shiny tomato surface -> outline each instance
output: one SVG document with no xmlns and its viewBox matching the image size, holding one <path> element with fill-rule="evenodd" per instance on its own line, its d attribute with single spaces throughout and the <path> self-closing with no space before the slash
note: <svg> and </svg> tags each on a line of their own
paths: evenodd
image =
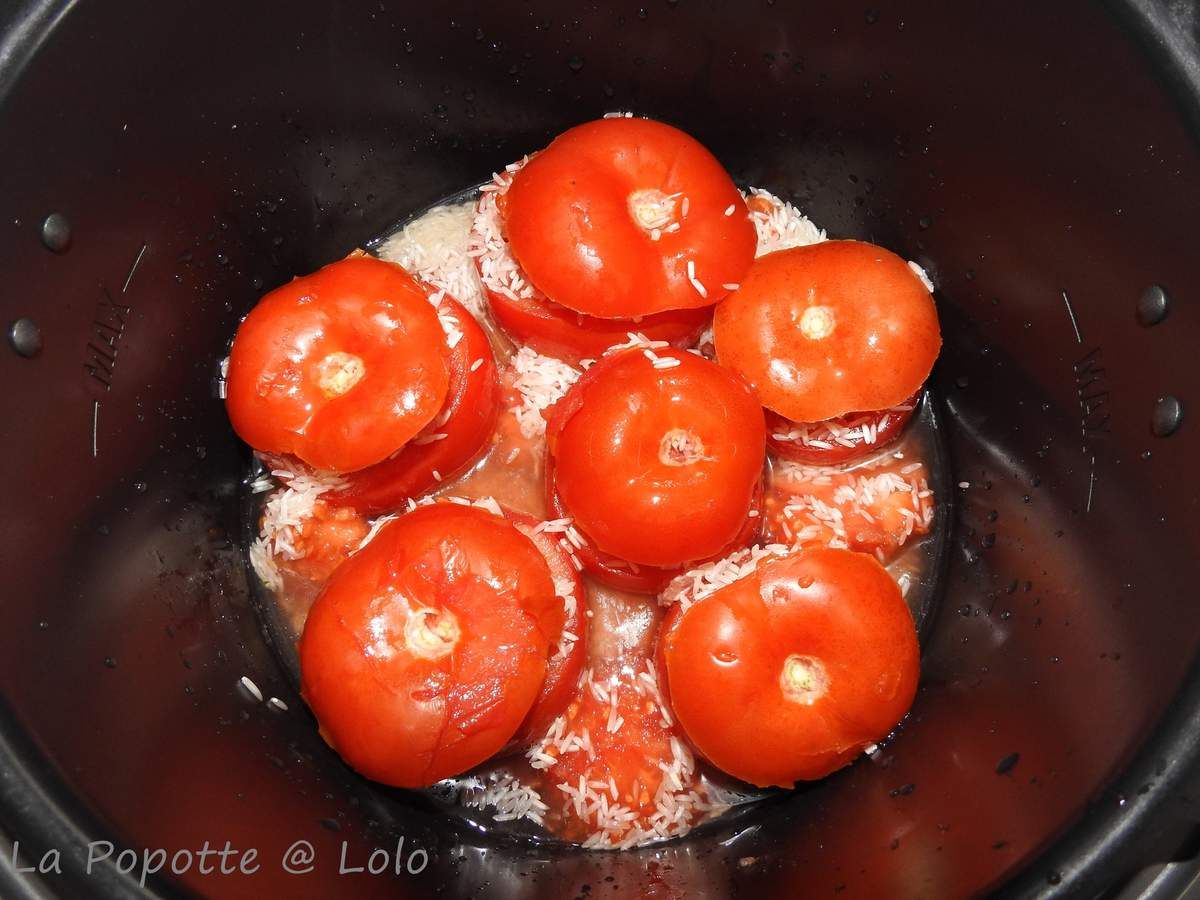
<svg viewBox="0 0 1200 900">
<path fill-rule="evenodd" d="M 500 394 L 495 359 L 488 337 L 473 316 L 456 301 L 447 296 L 442 299 L 439 309 L 461 336 L 449 353 L 449 389 L 442 410 L 424 430 L 387 460 L 347 476 L 348 486 L 328 496 L 329 502 L 351 507 L 369 516 L 397 510 L 410 498 L 418 497 L 459 474 L 487 447 L 498 415 Z"/>
<path fill-rule="evenodd" d="M 564 613 L 542 553 L 509 522 L 483 509 L 438 502 L 418 509 L 386 525 L 365 548 L 339 566 L 311 609 L 299 646 L 303 693 L 331 746 L 354 768 L 371 779 L 394 786 L 413 787 L 427 785 L 481 763 L 506 745 L 529 713 L 545 679 L 548 655 L 563 629 Z"/>
<path fill-rule="evenodd" d="M 765 440 L 764 416 L 755 396 L 736 374 L 692 353 L 661 349 L 649 352 L 659 361 L 652 361 L 641 348 L 619 351 L 595 364 L 552 409 L 547 423 L 550 487 L 577 528 L 598 550 L 638 565 L 670 568 L 718 554 L 743 533 L 763 472 Z"/>
<path fill-rule="evenodd" d="M 611 118 L 584 123 L 563 133 L 515 174 L 507 196 L 506 225 L 511 251 L 533 284 L 556 303 L 581 313 L 608 318 L 630 318 L 668 310 L 709 306 L 728 294 L 725 284 L 740 282 L 753 259 L 758 238 L 739 191 L 719 162 L 696 139 L 664 123 L 638 118 Z"/>
<path fill-rule="evenodd" d="M 291 454 L 318 470 L 345 473 L 383 461 L 421 431 L 442 408 L 449 386 L 448 350 L 440 323 L 422 285 L 399 266 L 366 256 L 353 256 L 296 279 L 264 296 L 238 328 L 229 359 L 226 407 L 236 433 L 255 449 L 274 454 Z"/>
<path fill-rule="evenodd" d="M 657 653 L 674 715 L 697 750 L 719 769 L 754 785 L 791 787 L 795 781 L 818 779 L 847 764 L 868 745 L 885 737 L 906 714 L 914 699 L 919 672 L 919 650 L 913 620 L 894 580 L 871 556 L 845 550 L 813 549 L 760 563 L 755 572 L 687 606 L 677 603 L 662 626 Z"/>
<path fill-rule="evenodd" d="M 794 422 L 818 422 L 862 410 L 881 410 L 899 404 L 916 393 L 928 376 L 940 348 L 941 339 L 936 310 L 930 292 L 902 258 L 883 248 L 859 241 L 828 241 L 771 253 L 756 260 L 737 290 L 718 306 L 714 316 L 714 336 L 718 361 L 740 373 L 755 388 L 765 407 Z"/>
</svg>

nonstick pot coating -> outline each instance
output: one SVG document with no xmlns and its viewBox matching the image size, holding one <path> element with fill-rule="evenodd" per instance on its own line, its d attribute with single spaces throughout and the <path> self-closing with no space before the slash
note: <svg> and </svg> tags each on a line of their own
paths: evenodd
<svg viewBox="0 0 1200 900">
<path fill-rule="evenodd" d="M 1196 750 L 1179 729 L 1152 735 L 1191 667 L 1200 630 L 1195 423 L 1185 419 L 1200 397 L 1195 211 L 1200 165 L 1183 115 L 1122 19 L 1081 0 L 1045 4 L 633 3 L 583 5 L 363 2 L 164 3 L 85 0 L 14 7 L 0 52 L 0 266 L 5 323 L 27 318 L 0 356 L 0 461 L 9 475 L 0 508 L 4 585 L 0 601 L 0 822 L 28 860 L 59 846 L 64 874 L 44 881 L 63 895 L 119 893 L 137 885 L 106 865 L 85 877 L 81 843 L 106 838 L 123 848 L 197 848 L 205 841 L 259 850 L 257 875 L 151 878 L 150 889 L 225 897 L 312 896 L 962 896 L 1009 884 L 1022 893 L 1092 893 L 1124 876 L 1143 847 L 1129 834 L 1094 855 L 1075 823 L 1134 821 L 1143 834 L 1179 836 L 1158 795 L 1187 775 Z M 239 512 L 246 450 L 235 441 L 211 386 L 216 364 L 239 318 L 263 291 L 365 242 L 403 216 L 542 145 L 559 129 L 614 108 L 662 117 L 696 134 L 743 180 L 789 196 L 833 234 L 874 240 L 922 263 L 936 279 L 946 347 L 933 380 L 954 466 L 953 549 L 914 714 L 885 755 L 655 850 L 589 855 L 473 831 L 415 796 L 376 790 L 349 772 L 321 742 L 262 633 L 248 591 Z M 400 839 L 430 856 L 420 875 L 338 875 L 340 847 L 353 866 Z M 315 871 L 288 876 L 279 864 L 286 847 L 303 838 L 314 845 Z M 243 674 L 290 709 L 269 709 L 236 686 Z M 1120 775 L 1142 747 L 1134 784 Z"/>
</svg>

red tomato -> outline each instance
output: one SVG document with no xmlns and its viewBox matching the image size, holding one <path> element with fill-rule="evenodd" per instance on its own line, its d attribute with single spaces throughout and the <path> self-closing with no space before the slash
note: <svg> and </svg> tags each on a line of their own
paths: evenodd
<svg viewBox="0 0 1200 900">
<path fill-rule="evenodd" d="M 754 572 L 685 607 L 678 603 L 669 613 L 659 637 L 658 658 L 666 677 L 670 703 L 679 724 L 700 753 L 724 772 L 756 785 L 790 787 L 795 781 L 818 779 L 847 764 L 867 746 L 884 738 L 907 712 L 914 699 L 919 672 L 919 650 L 913 620 L 894 580 L 875 560 L 865 554 L 819 548 L 761 562 Z"/>
<path fill-rule="evenodd" d="M 769 449 L 777 456 L 787 460 L 818 465 L 836 465 L 878 450 L 899 438 L 912 415 L 919 398 L 915 394 L 900 405 L 874 412 L 857 412 L 821 422 L 809 423 L 795 423 L 767 409 L 766 416 Z"/>
<path fill-rule="evenodd" d="M 711 808 L 697 776 L 694 757 L 682 740 L 659 690 L 652 663 L 622 663 L 615 660 L 586 675 L 582 692 L 527 755 L 533 767 L 543 769 L 542 799 L 550 806 L 545 823 L 558 837 L 592 846 L 611 847 L 641 839 L 665 838 L 684 833 Z M 673 810 L 683 808 L 683 815 L 673 819 Z"/>
<path fill-rule="evenodd" d="M 332 506 L 320 498 L 314 503 L 311 514 L 296 528 L 290 542 L 298 557 L 291 560 L 280 554 L 274 558 L 278 567 L 299 577 L 320 584 L 327 580 L 336 568 L 358 547 L 371 528 L 364 518 L 353 510 Z"/>
<path fill-rule="evenodd" d="M 275 454 L 293 454 L 318 470 L 350 472 L 382 461 L 416 435 L 441 409 L 449 384 L 446 341 L 437 317 L 421 285 L 399 266 L 363 255 L 341 260 L 270 292 L 254 307 L 239 328 L 230 354 L 226 405 L 234 430 L 255 449 Z"/>
<path fill-rule="evenodd" d="M 509 167 L 504 176 L 498 176 L 491 189 L 482 192 L 472 227 L 472 252 L 483 289 L 496 323 L 518 344 L 530 346 L 538 352 L 577 364 L 581 360 L 599 358 L 608 348 L 626 341 L 630 332 L 640 333 L 652 340 L 663 340 L 682 348 L 695 340 L 712 319 L 709 309 L 672 310 L 643 317 L 638 320 L 600 318 L 579 313 L 553 302 L 532 284 L 511 254 L 504 224 L 510 180 L 509 170 L 518 171 L 526 164 L 521 162 Z"/>
<path fill-rule="evenodd" d="M 600 551 L 641 566 L 672 568 L 722 553 L 743 533 L 763 472 L 765 435 L 762 411 L 755 396 L 735 374 L 689 352 L 663 349 L 648 352 L 634 347 L 605 358 L 589 369 L 550 411 L 547 421 L 548 485 L 583 536 Z"/>
<path fill-rule="evenodd" d="M 740 282 L 754 257 L 757 238 L 740 193 L 719 162 L 693 137 L 660 122 L 631 118 L 613 118 L 584 123 L 560 135 L 515 174 L 507 196 L 506 227 L 512 252 L 532 283 L 555 302 L 582 313 L 607 318 L 630 318 L 668 310 L 709 306 L 727 294 L 724 284 Z"/>
<path fill-rule="evenodd" d="M 440 315 L 451 317 L 462 336 L 450 351 L 449 392 L 440 414 L 417 436 L 387 460 L 349 475 L 347 488 L 327 496 L 328 502 L 349 506 L 367 515 L 374 515 L 399 509 L 407 499 L 417 497 L 438 486 L 438 475 L 445 482 L 464 470 L 487 444 L 499 411 L 499 392 L 495 360 L 487 335 L 469 312 L 450 296 L 444 296 L 439 307 Z"/>
<path fill-rule="evenodd" d="M 756 489 L 742 529 L 734 539 L 711 559 L 694 561 L 686 565 L 667 568 L 636 564 L 600 550 L 584 539 L 581 547 L 571 547 L 574 557 L 578 559 L 583 570 L 601 583 L 620 590 L 644 594 L 660 594 L 673 579 L 692 566 L 703 564 L 725 556 L 733 549 L 753 543 L 759 534 L 764 506 L 761 480 Z M 553 486 L 554 478 L 553 458 L 548 458 L 546 463 L 547 501 L 551 516 L 558 518 L 570 518 L 567 511 Z"/>
<path fill-rule="evenodd" d="M 736 292 L 718 307 L 714 319 L 714 338 L 719 361 L 742 374 L 754 387 L 766 407 L 794 422 L 818 422 L 861 410 L 882 410 L 902 403 L 922 386 L 937 356 L 941 342 L 936 310 L 928 289 L 901 258 L 883 248 L 856 241 L 827 241 L 768 254 L 755 261 Z"/>
<path fill-rule="evenodd" d="M 475 766 L 505 746 L 529 713 L 545 678 L 548 654 L 563 628 L 564 614 L 544 559 L 532 543 L 505 520 L 477 507 L 440 503 L 420 508 L 385 526 L 365 548 L 340 566 L 312 607 L 299 645 L 302 690 L 328 742 L 355 770 L 376 781 L 406 788 L 426 785 Z"/>
<path fill-rule="evenodd" d="M 775 467 L 770 495 L 766 503 L 763 527 L 766 540 L 804 547 L 840 547 L 871 554 L 885 564 L 914 536 L 928 533 L 933 521 L 934 497 L 928 485 L 924 465 L 907 459 L 898 461 L 889 457 L 846 471 L 787 464 Z"/>
<path fill-rule="evenodd" d="M 510 743 L 512 748 L 525 747 L 542 736 L 557 716 L 562 713 L 576 692 L 587 653 L 587 599 L 583 583 L 567 552 L 560 544 L 561 536 L 538 530 L 539 521 L 533 517 L 506 509 L 506 516 L 521 533 L 528 537 L 542 554 L 564 606 L 564 622 L 562 631 L 552 646 L 546 674 L 541 690 L 525 720 Z"/>
</svg>

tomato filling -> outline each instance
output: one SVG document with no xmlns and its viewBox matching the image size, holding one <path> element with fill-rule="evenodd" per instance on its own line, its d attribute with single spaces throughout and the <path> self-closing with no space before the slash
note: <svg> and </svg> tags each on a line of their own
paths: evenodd
<svg viewBox="0 0 1200 900">
<path fill-rule="evenodd" d="M 903 403 L 885 410 L 873 412 L 859 412 L 816 423 L 794 423 L 769 410 L 766 411 L 769 449 L 778 457 L 797 462 L 830 465 L 843 463 L 885 447 L 899 438 L 912 415 L 919 398 L 915 395 Z"/>
<path fill-rule="evenodd" d="M 840 547 L 871 554 L 882 563 L 888 562 L 912 537 L 927 534 L 933 522 L 934 504 L 924 463 L 896 459 L 889 455 L 861 466 L 843 470 L 786 463 L 776 466 L 772 479 L 772 490 L 765 506 L 763 528 L 764 539 L 802 547 Z"/>
<path fill-rule="evenodd" d="M 534 772 L 530 783 L 538 784 L 548 806 L 544 823 L 560 836 L 592 848 L 621 848 L 683 834 L 704 818 L 723 809 L 709 797 L 707 788 L 701 781 L 693 754 L 679 735 L 671 713 L 661 693 L 653 666 L 638 669 L 611 663 L 585 674 L 582 691 L 526 756 Z"/>
</svg>

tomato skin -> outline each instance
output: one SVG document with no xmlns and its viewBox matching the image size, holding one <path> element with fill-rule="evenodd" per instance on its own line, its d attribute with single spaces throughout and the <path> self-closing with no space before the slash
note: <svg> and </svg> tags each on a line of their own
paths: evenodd
<svg viewBox="0 0 1200 900">
<path fill-rule="evenodd" d="M 490 289 L 485 283 L 484 292 L 494 319 L 514 342 L 531 347 L 539 353 L 576 364 L 585 359 L 598 359 L 608 348 L 627 341 L 629 333 L 639 333 L 653 341 L 665 341 L 678 348 L 690 346 L 706 328 L 711 318 L 709 309 L 670 310 L 645 316 L 639 321 L 628 319 L 606 319 L 575 312 L 548 300 L 542 295 L 517 300 Z"/>
<path fill-rule="evenodd" d="M 899 438 L 914 412 L 920 395 L 914 395 L 898 406 L 872 413 L 862 412 L 851 413 L 832 421 L 842 427 L 858 426 L 861 432 L 861 422 L 873 425 L 876 431 L 875 441 L 869 443 L 857 437 L 851 446 L 835 441 L 826 431 L 824 438 L 831 446 L 823 447 L 805 443 L 798 438 L 783 438 L 798 427 L 807 427 L 812 433 L 819 433 L 826 423 L 794 423 L 770 410 L 766 410 L 768 445 L 770 452 L 782 459 L 814 465 L 838 465 L 877 451 Z"/>
<path fill-rule="evenodd" d="M 722 558 L 737 549 L 753 543 L 758 539 L 764 517 L 764 492 L 761 479 L 750 504 L 755 516 L 747 515 L 742 529 L 730 543 L 711 558 L 669 568 L 635 565 L 598 549 L 587 541 L 582 548 L 575 548 L 574 552 L 586 572 L 600 583 L 619 590 L 651 595 L 660 594 L 672 580 L 689 568 Z M 547 500 L 552 517 L 565 518 L 570 516 L 553 486 L 554 478 L 553 459 L 548 457 L 546 465 Z"/>
<path fill-rule="evenodd" d="M 670 612 L 660 632 L 657 653 L 676 719 L 697 750 L 718 768 L 753 785 L 790 787 L 795 781 L 821 778 L 851 761 L 864 747 L 885 737 L 908 711 L 915 696 L 919 672 L 919 650 L 913 621 L 895 582 L 872 557 L 844 550 L 815 549 L 760 563 L 757 571 L 685 608 L 679 603 Z M 785 696 L 780 674 L 793 656 L 819 661 L 825 684 L 799 701 Z"/>
<path fill-rule="evenodd" d="M 349 487 L 326 496 L 330 503 L 351 507 L 369 517 L 399 509 L 410 498 L 415 498 L 435 488 L 439 483 L 434 471 L 446 482 L 465 470 L 487 445 L 498 416 L 500 392 L 494 354 L 486 334 L 476 320 L 462 305 L 447 295 L 441 300 L 440 311 L 454 318 L 463 336 L 449 353 L 449 390 L 442 410 L 422 433 L 387 460 L 347 476 Z M 446 434 L 444 439 L 424 443 L 423 437 L 430 434 Z M 483 361 L 476 368 L 472 368 L 477 360 Z"/>
<path fill-rule="evenodd" d="M 587 655 L 588 620 L 587 615 L 587 597 L 582 580 L 564 549 L 554 540 L 559 536 L 535 531 L 539 521 L 531 515 L 505 509 L 506 518 L 542 553 L 553 580 L 569 582 L 574 602 L 564 618 L 563 629 L 577 636 L 565 654 L 560 654 L 552 641 L 545 678 L 540 691 L 530 711 L 509 744 L 510 749 L 524 748 L 540 738 L 558 715 L 562 713 L 575 694 Z"/>
<path fill-rule="evenodd" d="M 794 422 L 819 422 L 859 410 L 880 410 L 900 404 L 918 390 L 928 376 L 940 348 L 940 331 L 932 296 L 903 259 L 884 249 L 864 242 L 836 240 L 779 251 L 757 259 L 738 289 L 719 305 L 714 316 L 714 337 L 719 361 L 739 372 L 757 391 L 765 407 Z"/>
<path fill-rule="evenodd" d="M 740 193 L 719 162 L 695 139 L 665 123 L 633 118 L 614 118 L 588 122 L 565 131 L 514 175 L 507 201 L 507 226 L 512 252 L 534 285 L 557 303 L 582 313 L 609 318 L 628 318 L 668 310 L 710 306 L 729 292 L 721 285 L 739 282 L 753 259 L 757 238 Z M 632 217 L 629 195 L 646 189 L 672 195 L 682 192 L 688 200 L 688 215 L 674 218 L 679 230 L 661 232 L 658 241 Z M 707 297 L 696 290 L 688 276 L 688 260 L 694 263 L 696 278 L 706 287 Z"/>
<path fill-rule="evenodd" d="M 762 411 L 755 396 L 735 374 L 689 352 L 657 350 L 658 358 L 678 361 L 674 367 L 657 369 L 638 347 L 611 354 L 590 368 L 550 411 L 547 421 L 547 472 L 553 474 L 548 493 L 555 494 L 581 533 L 600 551 L 639 565 L 671 569 L 721 553 L 742 533 L 761 482 L 765 455 L 765 430 Z M 670 435 L 680 435 L 697 442 L 688 462 L 673 464 L 663 455 Z"/>
<path fill-rule="evenodd" d="M 255 449 L 274 454 L 292 454 L 318 470 L 346 473 L 380 462 L 417 434 L 438 412 L 448 391 L 447 348 L 442 328 L 422 286 L 399 266 L 366 256 L 352 256 L 297 279 L 265 295 L 240 325 L 230 353 L 226 406 L 236 433 Z M 338 359 L 356 361 L 360 368 L 338 388 L 329 380 L 327 365 Z"/>
<path fill-rule="evenodd" d="M 385 526 L 367 546 L 340 566 L 311 609 L 299 646 L 303 695 L 318 719 L 326 739 L 351 766 L 367 777 L 392 786 L 419 787 L 465 770 L 489 758 L 507 744 L 528 713 L 544 680 L 548 650 L 563 627 L 563 604 L 555 594 L 546 563 L 532 543 L 505 520 L 475 507 L 440 502 L 420 508 Z M 436 624 L 448 618 L 457 630 L 447 652 L 432 658 L 412 629 L 424 621 L 421 609 L 428 608 Z"/>
</svg>

